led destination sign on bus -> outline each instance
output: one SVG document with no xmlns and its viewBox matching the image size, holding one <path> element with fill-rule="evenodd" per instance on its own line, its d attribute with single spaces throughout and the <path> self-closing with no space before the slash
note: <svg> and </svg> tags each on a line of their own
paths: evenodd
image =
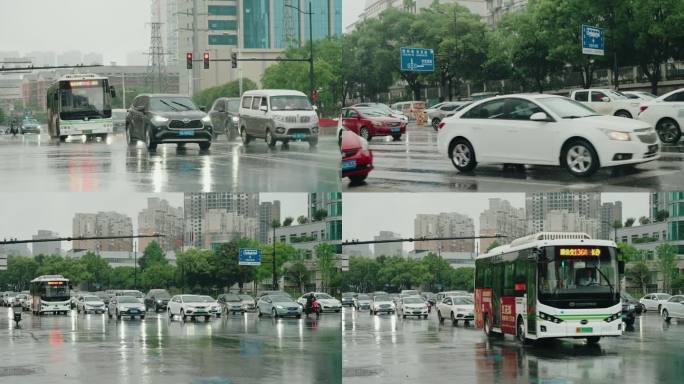
<svg viewBox="0 0 684 384">
<path fill-rule="evenodd" d="M 601 249 L 599 248 L 570 247 L 569 247 L 559 247 L 558 252 L 559 256 L 582 257 L 601 257 Z"/>
<path fill-rule="evenodd" d="M 64 285 L 64 281 L 48 281 L 47 284 L 50 285 Z"/>
<path fill-rule="evenodd" d="M 69 84 L 72 87 L 82 87 L 95 86 L 99 86 L 101 81 L 97 80 L 88 80 L 86 81 L 70 81 Z"/>
</svg>

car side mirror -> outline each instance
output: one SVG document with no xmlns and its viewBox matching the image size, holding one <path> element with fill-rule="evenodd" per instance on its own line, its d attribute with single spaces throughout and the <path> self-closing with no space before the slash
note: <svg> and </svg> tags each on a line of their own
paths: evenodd
<svg viewBox="0 0 684 384">
<path fill-rule="evenodd" d="M 606 96 L 602 97 L 600 101 L 603 102 L 609 102 L 610 100 L 610 98 Z"/>
<path fill-rule="evenodd" d="M 268 107 L 266 106 L 261 106 L 260 105 L 259 110 L 263 112 L 268 112 Z"/>
<path fill-rule="evenodd" d="M 141 112 L 145 112 L 145 106 L 139 105 L 134 107 L 135 110 Z"/>
<path fill-rule="evenodd" d="M 206 106 L 199 106 L 199 110 L 203 112 L 206 112 L 207 108 L 206 110 Z"/>
<path fill-rule="evenodd" d="M 530 116 L 530 121 L 546 122 L 550 121 L 550 119 L 548 115 L 544 112 L 536 112 Z"/>
</svg>

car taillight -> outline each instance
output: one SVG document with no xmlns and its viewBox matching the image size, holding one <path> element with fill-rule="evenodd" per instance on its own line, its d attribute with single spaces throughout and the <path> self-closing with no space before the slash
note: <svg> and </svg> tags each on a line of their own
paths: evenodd
<svg viewBox="0 0 684 384">
<path fill-rule="evenodd" d="M 644 112 L 646 109 L 647 111 L 648 106 L 640 106 L 639 113 L 640 114 Z"/>
<path fill-rule="evenodd" d="M 440 122 L 438 125 L 438 128 L 441 129 L 445 126 L 445 123 L 444 122 Z"/>
</svg>

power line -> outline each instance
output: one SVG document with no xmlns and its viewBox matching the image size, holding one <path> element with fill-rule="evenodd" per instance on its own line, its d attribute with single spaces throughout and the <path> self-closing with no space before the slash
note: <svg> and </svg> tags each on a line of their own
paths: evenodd
<svg viewBox="0 0 684 384">
<path fill-rule="evenodd" d="M 52 66 L 36 66 L 20 67 L 10 68 L 0 67 L 0 72 L 19 71 L 28 71 L 42 69 L 49 69 L 72 68 L 83 68 L 98 67 L 102 67 L 102 64 L 93 64 L 91 65 L 74 65 Z"/>
<path fill-rule="evenodd" d="M 8 240 L 6 239 L 0 241 L 0 245 L 15 244 L 37 243 L 44 242 L 69 241 L 94 240 L 121 239 L 146 238 L 154 238 L 165 237 L 165 234 L 154 234 L 150 235 L 132 235 L 110 236 L 97 236 L 63 237 L 44 239 L 21 240 L 13 239 Z"/>
<path fill-rule="evenodd" d="M 509 236 L 503 235 L 494 235 L 492 236 L 477 236 L 455 237 L 430 237 L 408 238 L 396 239 L 380 240 L 358 241 L 359 240 L 346 241 L 341 244 L 342 246 L 355 245 L 385 243 L 409 242 L 428 241 L 455 240 L 467 240 L 484 239 L 501 238 L 505 238 Z"/>
</svg>

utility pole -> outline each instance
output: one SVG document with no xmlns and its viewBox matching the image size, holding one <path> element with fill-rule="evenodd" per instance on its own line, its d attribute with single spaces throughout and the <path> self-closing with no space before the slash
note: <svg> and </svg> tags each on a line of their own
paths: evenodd
<svg viewBox="0 0 684 384">
<path fill-rule="evenodd" d="M 273 230 L 273 247 L 272 268 L 272 288 L 273 290 L 277 290 L 276 267 L 276 226 L 272 224 Z"/>
<path fill-rule="evenodd" d="M 309 35 L 310 55 L 308 60 L 309 62 L 309 72 L 310 94 L 309 96 L 315 104 L 315 100 L 313 100 L 315 88 L 314 62 L 313 41 L 313 22 L 312 18 L 313 14 L 312 9 L 312 3 L 313 2 L 309 1 L 308 13 L 302 10 L 296 6 L 288 4 L 284 4 L 284 7 L 291 8 L 296 10 L 300 13 L 309 16 Z"/>
<path fill-rule="evenodd" d="M 197 13 L 198 3 L 197 5 L 198 0 L 193 0 L 192 7 L 193 18 L 192 25 L 192 40 L 193 48 L 192 46 L 193 58 L 201 57 L 198 50 L 198 17 Z M 197 66 L 193 66 L 191 75 L 192 79 L 192 87 L 189 95 L 191 98 L 194 94 L 195 90 L 199 89 L 198 79 L 199 81 L 198 68 L 195 67 Z"/>
<path fill-rule="evenodd" d="M 137 242 L 135 241 L 133 242 L 134 250 L 134 289 L 137 289 Z"/>
</svg>

